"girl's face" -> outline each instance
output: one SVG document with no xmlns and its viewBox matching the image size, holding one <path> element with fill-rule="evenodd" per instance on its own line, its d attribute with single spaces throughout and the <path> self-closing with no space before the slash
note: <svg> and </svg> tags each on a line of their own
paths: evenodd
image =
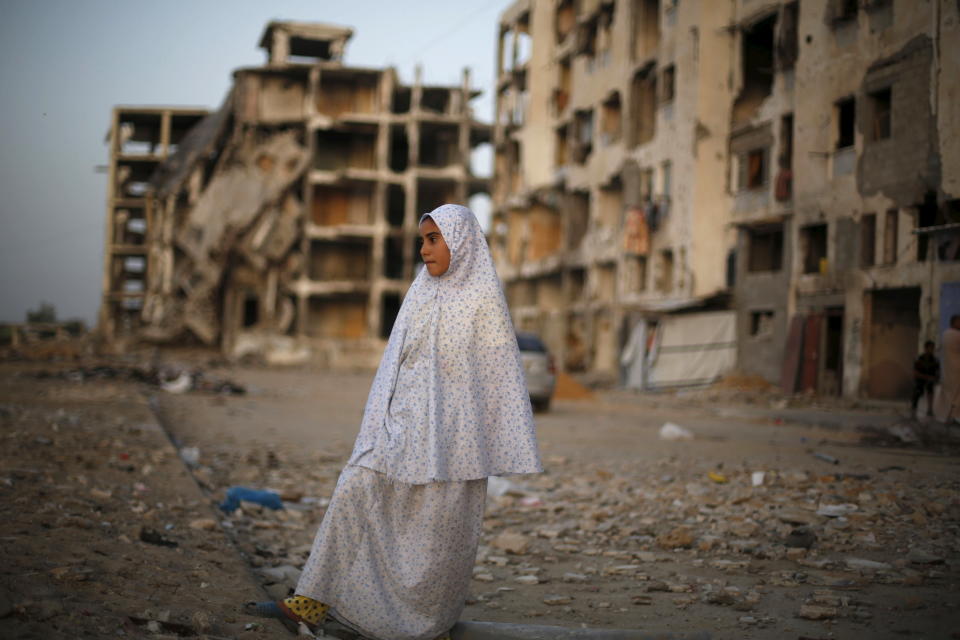
<svg viewBox="0 0 960 640">
<path fill-rule="evenodd" d="M 419 231 L 422 242 L 420 254 L 430 275 L 436 277 L 443 275 L 449 268 L 451 256 L 450 251 L 434 219 L 427 217 L 419 224 Z"/>
</svg>

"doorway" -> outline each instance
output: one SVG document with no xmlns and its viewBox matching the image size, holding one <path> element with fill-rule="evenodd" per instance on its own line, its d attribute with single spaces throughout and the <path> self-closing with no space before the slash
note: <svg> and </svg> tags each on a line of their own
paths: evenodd
<svg viewBox="0 0 960 640">
<path fill-rule="evenodd" d="M 866 383 L 867 394 L 871 397 L 885 399 L 905 399 L 910 397 L 913 386 L 912 365 L 918 354 L 920 331 L 920 321 L 919 314 L 921 291 L 919 287 L 871 291 L 867 295 L 870 318 Z"/>
</svg>

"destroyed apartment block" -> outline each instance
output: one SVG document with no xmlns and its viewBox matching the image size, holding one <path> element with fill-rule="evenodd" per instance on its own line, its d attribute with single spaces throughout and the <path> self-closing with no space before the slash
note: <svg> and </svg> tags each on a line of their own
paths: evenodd
<svg viewBox="0 0 960 640">
<path fill-rule="evenodd" d="M 465 70 L 461 87 L 423 85 L 419 71 L 413 85 L 400 84 L 395 70 L 347 67 L 341 61 L 351 30 L 327 25 L 271 22 L 260 41 L 269 54 L 267 65 L 238 69 L 224 105 L 197 124 L 152 175 L 144 206 L 150 223 L 145 235 L 150 258 L 144 264 L 142 306 L 128 324 L 131 338 L 166 343 L 196 342 L 221 348 L 232 357 L 261 352 L 274 362 L 301 359 L 312 353 L 329 364 L 373 362 L 389 332 L 419 260 L 416 244 L 419 215 L 447 202 L 467 203 L 472 196 L 488 191 L 487 181 L 470 173 L 470 150 L 490 140 L 490 127 L 475 120 L 469 103 L 477 95 Z"/>
<path fill-rule="evenodd" d="M 913 361 L 927 338 L 938 343 L 951 314 L 960 313 L 960 146 L 955 135 L 960 123 L 955 97 L 960 89 L 960 8 L 949 2 L 823 0 L 710 3 L 627 0 L 614 1 L 518 0 L 501 14 L 499 26 L 491 244 L 517 328 L 540 333 L 563 369 L 643 389 L 706 383 L 735 368 L 791 391 L 889 398 L 910 396 Z"/>
</svg>

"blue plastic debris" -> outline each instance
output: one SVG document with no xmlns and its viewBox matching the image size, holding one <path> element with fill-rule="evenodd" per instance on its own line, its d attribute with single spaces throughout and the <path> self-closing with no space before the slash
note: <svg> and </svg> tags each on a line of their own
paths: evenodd
<svg viewBox="0 0 960 640">
<path fill-rule="evenodd" d="M 226 500 L 219 505 L 221 510 L 230 513 L 239 508 L 241 501 L 252 502 L 274 510 L 283 509 L 283 504 L 279 495 L 275 492 L 267 490 L 260 490 L 237 486 L 228 488 L 226 495 Z"/>
</svg>

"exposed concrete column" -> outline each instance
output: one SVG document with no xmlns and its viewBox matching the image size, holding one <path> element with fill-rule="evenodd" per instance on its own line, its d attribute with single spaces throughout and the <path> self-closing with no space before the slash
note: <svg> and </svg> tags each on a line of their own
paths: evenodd
<svg viewBox="0 0 960 640">
<path fill-rule="evenodd" d="M 269 64 L 282 64 L 286 62 L 289 56 L 289 34 L 275 27 L 272 32 L 272 41 L 269 56 Z"/>
<path fill-rule="evenodd" d="M 172 114 L 169 110 L 162 112 L 161 119 L 161 125 L 159 145 L 160 147 L 160 154 L 163 158 L 167 158 L 169 155 L 169 149 L 171 138 Z"/>
</svg>

